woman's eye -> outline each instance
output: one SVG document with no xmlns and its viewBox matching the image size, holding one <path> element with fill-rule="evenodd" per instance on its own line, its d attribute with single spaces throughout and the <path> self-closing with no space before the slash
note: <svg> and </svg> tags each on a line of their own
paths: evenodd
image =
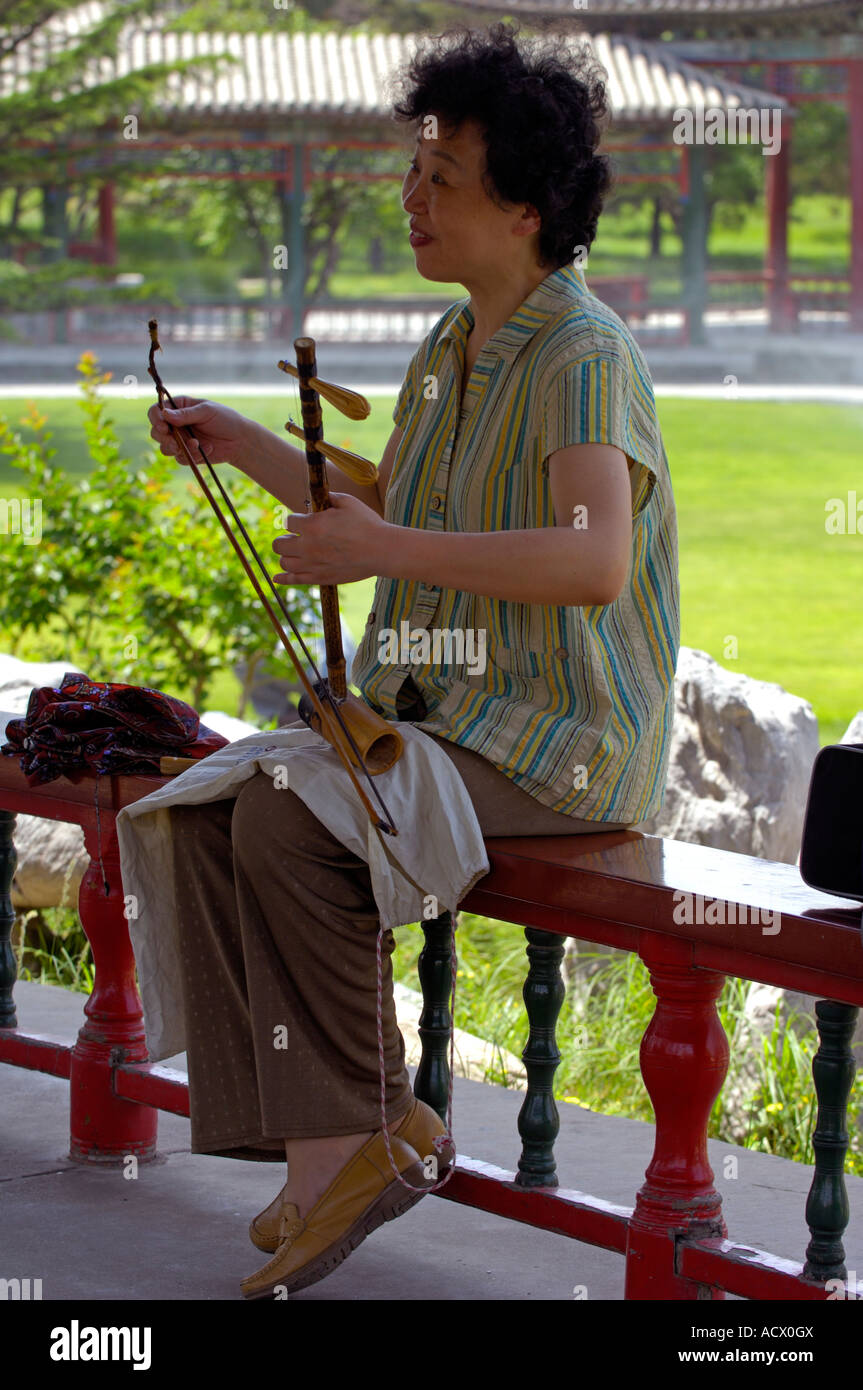
<svg viewBox="0 0 863 1390">
<path fill-rule="evenodd" d="M 436 179 L 443 185 L 445 182 L 436 170 L 431 176 L 431 180 L 433 183 Z M 418 167 L 415 161 L 412 161 L 409 165 L 409 171 L 412 172 L 419 173 Z"/>
</svg>

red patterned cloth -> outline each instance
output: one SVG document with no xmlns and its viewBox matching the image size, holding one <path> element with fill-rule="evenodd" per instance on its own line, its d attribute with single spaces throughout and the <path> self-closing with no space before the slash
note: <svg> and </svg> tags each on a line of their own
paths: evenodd
<svg viewBox="0 0 863 1390">
<path fill-rule="evenodd" d="M 183 701 L 150 688 L 95 681 L 78 672 L 66 672 L 58 689 L 47 687 L 32 689 L 25 717 L 8 722 L 5 742 L 0 753 L 20 756 L 20 766 L 33 786 L 65 776 L 75 783 L 90 774 L 158 773 L 160 756 L 169 755 L 202 758 L 226 745 L 229 740 L 202 725 L 196 711 Z"/>
</svg>

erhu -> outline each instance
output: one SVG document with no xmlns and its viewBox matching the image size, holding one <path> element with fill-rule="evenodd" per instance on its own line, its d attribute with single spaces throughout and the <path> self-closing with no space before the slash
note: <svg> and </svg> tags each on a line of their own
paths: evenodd
<svg viewBox="0 0 863 1390">
<path fill-rule="evenodd" d="M 335 749 L 376 828 L 396 836 L 397 829 L 371 777 L 390 769 L 403 752 L 403 740 L 398 730 L 348 691 L 336 586 L 320 586 L 327 673 L 323 679 L 289 612 L 283 595 L 274 583 L 222 483 L 191 427 L 168 425 L 203 492 L 232 545 L 294 667 L 304 691 L 298 711 L 307 724 Z M 299 380 L 303 429 L 288 421 L 285 429 L 305 441 L 312 509 L 318 511 L 331 507 L 324 458 L 328 458 L 361 485 L 374 486 L 377 474 L 372 462 L 323 441 L 320 395 L 354 420 L 368 417 L 370 404 L 359 394 L 318 379 L 314 340 L 302 337 L 295 340 L 297 367 L 280 360 L 278 367 Z M 316 678 L 314 685 L 307 677 L 281 623 L 189 448 L 190 443 L 196 448 L 200 461 L 211 477 Z M 159 406 L 165 399 L 173 409 L 177 408 L 155 365 L 155 352 L 160 349 L 157 320 L 149 320 L 150 345 L 148 370 L 156 386 Z M 383 821 L 370 802 L 353 769 L 362 772 L 384 816 Z"/>
<path fill-rule="evenodd" d="M 286 430 L 305 441 L 312 511 L 318 512 L 331 507 L 324 458 L 329 458 L 348 476 L 363 486 L 375 486 L 377 470 L 370 461 L 324 442 L 320 395 L 352 419 L 366 418 L 370 412 L 369 402 L 359 394 L 321 381 L 317 376 L 315 342 L 309 337 L 295 339 L 296 367 L 282 360 L 278 367 L 299 380 L 303 429 L 288 420 Z M 320 594 L 329 692 L 339 709 L 371 774 L 388 770 L 401 754 L 404 744 L 398 731 L 347 689 L 345 656 L 343 652 L 337 586 L 320 585 Z M 312 729 L 326 737 L 320 723 L 319 709 L 305 693 L 298 706 L 301 716 Z M 321 701 L 326 698 L 324 690 L 315 689 Z"/>
<path fill-rule="evenodd" d="M 390 768 L 404 751 L 400 732 L 348 691 L 336 586 L 320 586 L 327 675 L 324 681 L 292 619 L 282 594 L 274 583 L 214 469 L 191 428 L 169 427 L 244 567 L 296 671 L 305 692 L 298 709 L 305 722 L 334 747 L 372 820 L 379 829 L 396 836 L 397 830 L 371 777 Z M 353 420 L 366 418 L 371 411 L 367 400 L 359 394 L 318 379 L 314 340 L 302 337 L 295 340 L 296 366 L 281 360 L 278 368 L 299 380 L 303 429 L 288 420 L 285 430 L 304 440 L 309 474 L 311 508 L 317 512 L 331 506 L 324 461 L 328 458 L 357 483 L 372 486 L 377 474 L 372 462 L 324 441 L 320 403 L 321 396 Z M 382 980 L 381 931 L 377 941 L 377 1001 L 382 1117 L 382 1126 L 389 1160 L 397 1181 L 412 1191 L 436 1191 L 445 1186 L 456 1171 L 451 1131 L 454 1034 L 450 1030 L 450 1072 L 446 1134 L 434 1140 L 436 1150 L 446 1139 L 452 1147 L 453 1159 L 442 1180 L 418 1188 L 404 1179 L 394 1162 L 386 1119 L 383 1044 L 380 1024 Z M 281 625 L 193 457 L 184 434 L 194 444 L 290 626 L 316 678 L 314 685 L 308 680 Z M 156 319 L 149 322 L 151 344 L 148 369 L 156 385 L 159 406 L 164 398 L 176 407 L 155 366 L 155 351 L 160 349 Z M 386 818 L 386 823 L 376 814 L 357 778 L 354 767 L 362 771 Z M 451 1019 L 454 1015 L 456 970 L 455 913 L 451 923 L 452 988 Z"/>
</svg>

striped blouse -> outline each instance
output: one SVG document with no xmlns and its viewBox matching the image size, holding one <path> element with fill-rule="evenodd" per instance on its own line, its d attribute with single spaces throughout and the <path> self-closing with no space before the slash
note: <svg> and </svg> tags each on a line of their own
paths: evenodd
<svg viewBox="0 0 863 1390">
<path fill-rule="evenodd" d="M 460 403 L 466 339 L 474 321 L 469 300 L 451 306 L 415 351 L 392 416 L 403 432 L 385 498 L 385 520 L 404 527 L 471 532 L 554 526 L 548 456 L 569 445 L 594 441 L 619 447 L 629 459 L 633 525 L 630 570 L 616 601 L 596 606 L 550 606 L 507 601 L 406 580 L 379 578 L 367 627 L 354 658 L 351 679 L 368 704 L 389 719 L 398 719 L 407 690 L 422 697 L 417 727 L 477 751 L 536 799 L 556 811 L 589 820 L 636 823 L 660 809 L 667 773 L 679 637 L 679 595 L 676 510 L 649 372 L 640 349 L 619 316 L 589 292 L 579 266 L 552 272 L 482 348 Z"/>
</svg>

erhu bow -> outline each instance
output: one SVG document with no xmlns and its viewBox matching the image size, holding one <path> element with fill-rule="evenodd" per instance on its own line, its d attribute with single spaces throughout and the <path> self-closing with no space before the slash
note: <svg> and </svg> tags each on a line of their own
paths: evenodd
<svg viewBox="0 0 863 1390">
<path fill-rule="evenodd" d="M 308 725 L 335 748 L 367 812 L 379 830 L 396 836 L 396 827 L 371 777 L 390 768 L 401 755 L 404 743 L 398 731 L 347 690 L 336 586 L 320 586 L 328 676 L 323 679 L 289 612 L 283 595 L 274 583 L 222 483 L 191 427 L 169 425 L 170 430 L 236 553 L 294 667 L 304 691 L 298 710 Z M 325 455 L 364 485 L 374 485 L 376 473 L 370 462 L 323 442 L 319 393 L 353 418 L 365 418 L 369 412 L 368 402 L 357 394 L 321 381 L 316 376 L 314 340 L 298 338 L 294 344 L 298 359 L 297 369 L 282 361 L 278 367 L 300 379 L 304 428 L 301 432 L 290 420 L 285 428 L 305 439 L 313 510 L 323 510 L 330 505 L 324 462 Z M 196 448 L 293 633 L 317 681 L 310 683 L 281 624 L 190 450 L 190 441 Z M 148 371 L 155 382 L 159 407 L 165 398 L 173 410 L 177 408 L 155 365 L 155 352 L 160 349 L 157 320 L 149 320 L 150 345 Z M 384 822 L 374 810 L 353 769 L 362 771 L 385 817 Z"/>
</svg>

